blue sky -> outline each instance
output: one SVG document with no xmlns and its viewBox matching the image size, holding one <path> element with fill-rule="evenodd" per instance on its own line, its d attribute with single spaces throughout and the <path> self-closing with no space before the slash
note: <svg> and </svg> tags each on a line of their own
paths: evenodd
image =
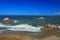
<svg viewBox="0 0 60 40">
<path fill-rule="evenodd" d="M 0 0 L 0 15 L 40 15 L 38 16 L 45 15 L 43 16 L 48 15 L 48 16 L 51 15 L 49 16 L 54 15 L 52 16 L 56 15 L 60 15 L 60 0 Z"/>
</svg>

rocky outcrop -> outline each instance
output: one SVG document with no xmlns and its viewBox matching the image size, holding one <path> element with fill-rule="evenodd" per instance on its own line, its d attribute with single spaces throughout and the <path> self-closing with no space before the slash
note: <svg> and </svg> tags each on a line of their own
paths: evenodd
<svg viewBox="0 0 60 40">
<path fill-rule="evenodd" d="M 56 30 L 58 29 L 58 25 L 52 24 L 48 24 L 44 25 L 42 29 L 49 31 Z"/>
<path fill-rule="evenodd" d="M 7 17 L 2 20 L 7 23 L 11 21 L 9 18 L 10 17 Z"/>
</svg>

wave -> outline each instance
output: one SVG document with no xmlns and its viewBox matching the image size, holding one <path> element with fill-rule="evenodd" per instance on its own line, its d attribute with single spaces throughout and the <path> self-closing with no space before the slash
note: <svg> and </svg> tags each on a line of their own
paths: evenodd
<svg viewBox="0 0 60 40">
<path fill-rule="evenodd" d="M 42 27 L 37 27 L 26 24 L 21 24 L 12 26 L 8 25 L 0 24 L 0 27 L 6 27 L 8 29 L 6 30 L 17 31 L 24 31 L 35 32 L 40 32 L 41 31 L 40 28 Z"/>
<path fill-rule="evenodd" d="M 5 25 L 1 23 L 0 22 L 0 27 L 6 27 L 8 29 L 6 30 L 15 31 L 24 31 L 35 32 L 41 32 L 41 29 L 39 29 L 43 27 L 41 26 L 34 26 L 26 24 L 21 24 L 12 26 L 10 25 Z M 60 29 L 60 26 L 59 27 Z"/>
<path fill-rule="evenodd" d="M 8 30 L 17 31 L 24 31 L 35 32 L 40 32 L 40 30 L 41 32 L 40 27 L 37 27 L 26 24 L 22 24 L 20 25 L 10 26 L 6 26 L 9 27 Z"/>
</svg>

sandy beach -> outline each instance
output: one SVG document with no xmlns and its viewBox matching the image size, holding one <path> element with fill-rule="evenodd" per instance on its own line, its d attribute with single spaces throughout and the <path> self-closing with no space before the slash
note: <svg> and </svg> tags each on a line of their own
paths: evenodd
<svg viewBox="0 0 60 40">
<path fill-rule="evenodd" d="M 15 34 L 0 34 L 0 40 L 60 40 L 60 33 L 58 34 L 47 34 L 43 37 L 41 37 L 41 36 L 37 38 L 37 37 L 28 36 L 24 34 L 21 34 L 17 33 Z"/>
<path fill-rule="evenodd" d="M 10 34 L 2 35 L 1 33 L 0 38 L 0 40 L 42 40 L 40 38 L 36 38 L 29 36 L 27 36 L 23 34 Z"/>
<path fill-rule="evenodd" d="M 43 39 L 41 40 L 60 40 L 60 37 L 56 37 L 54 34 L 54 36 L 50 36 Z"/>
</svg>

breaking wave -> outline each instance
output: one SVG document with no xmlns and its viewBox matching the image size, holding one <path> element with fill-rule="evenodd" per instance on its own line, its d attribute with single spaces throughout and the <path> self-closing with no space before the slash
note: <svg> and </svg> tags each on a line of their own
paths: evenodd
<svg viewBox="0 0 60 40">
<path fill-rule="evenodd" d="M 5 25 L 0 23 L 0 27 L 6 27 L 8 29 L 6 30 L 17 31 L 24 31 L 35 32 L 40 32 L 41 31 L 40 28 L 42 27 L 37 27 L 26 24 L 14 25 L 15 26 Z"/>
<path fill-rule="evenodd" d="M 6 27 L 8 29 L 6 30 L 15 31 L 24 31 L 35 32 L 41 32 L 41 29 L 39 29 L 43 27 L 41 26 L 34 26 L 26 24 L 21 24 L 12 26 L 10 25 L 5 25 L 1 23 L 0 22 L 0 27 Z M 59 27 L 60 29 L 60 26 Z"/>
</svg>

